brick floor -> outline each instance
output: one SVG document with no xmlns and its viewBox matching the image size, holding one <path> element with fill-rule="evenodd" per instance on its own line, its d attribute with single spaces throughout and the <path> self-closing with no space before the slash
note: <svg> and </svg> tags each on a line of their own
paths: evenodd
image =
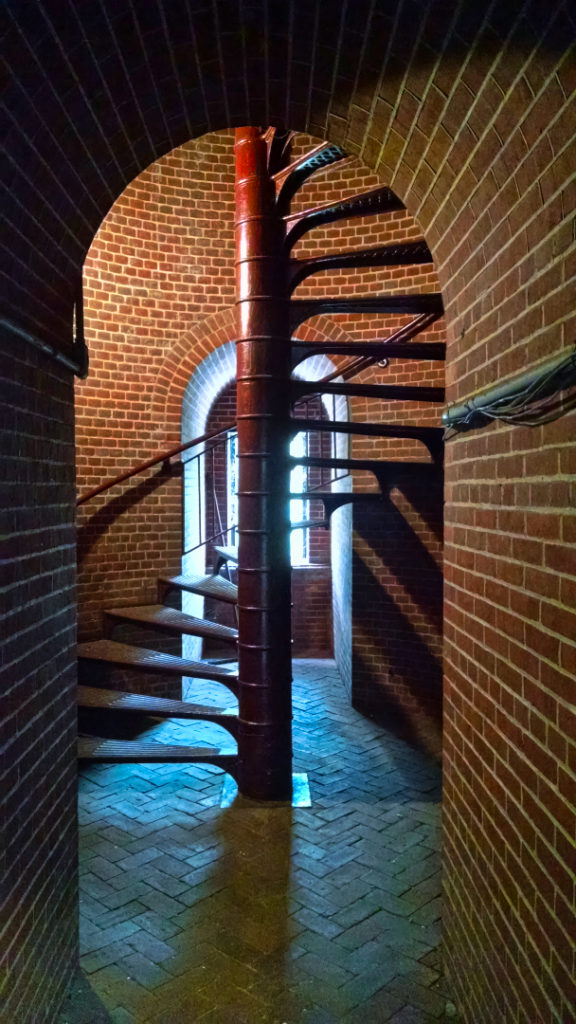
<svg viewBox="0 0 576 1024">
<path fill-rule="evenodd" d="M 350 709 L 332 661 L 295 661 L 295 770 L 309 773 L 313 807 L 296 809 L 236 803 L 229 809 L 219 808 L 222 772 L 205 766 L 89 766 L 80 777 L 81 967 L 115 1024 L 179 1024 L 196 1020 L 211 1024 L 385 1024 L 431 1024 L 455 1018 L 442 984 L 440 952 L 439 768 L 429 757 Z M 177 722 L 153 724 L 146 736 L 165 742 L 230 741 L 226 734 L 210 724 Z M 222 688 L 204 683 L 190 685 L 190 696 L 222 703 Z"/>
</svg>

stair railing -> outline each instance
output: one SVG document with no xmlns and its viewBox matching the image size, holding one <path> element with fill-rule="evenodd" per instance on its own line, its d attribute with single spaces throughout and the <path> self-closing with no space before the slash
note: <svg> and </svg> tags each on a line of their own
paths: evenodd
<svg viewBox="0 0 576 1024">
<path fill-rule="evenodd" d="M 212 479 L 215 480 L 214 465 L 214 452 L 227 443 L 229 433 L 237 426 L 234 421 L 225 426 L 168 449 L 157 455 L 132 467 L 79 496 L 76 503 L 78 507 L 114 487 L 160 464 L 169 473 L 174 466 L 184 466 L 190 473 L 191 463 L 196 463 L 197 481 L 199 539 L 197 543 L 183 550 L 183 557 L 220 538 L 230 544 L 230 536 L 234 537 L 234 526 L 224 527 L 218 498 L 213 486 L 211 490 L 211 505 L 212 517 L 219 526 L 219 530 L 208 537 L 203 536 L 202 526 L 206 521 L 208 505 L 204 493 L 205 471 L 203 481 L 201 476 L 202 456 L 211 455 L 212 463 Z M 330 382 L 339 376 L 346 381 L 378 362 L 382 357 L 365 355 L 354 358 L 348 363 L 318 380 L 319 391 L 294 402 L 295 409 L 322 395 L 320 385 Z M 307 489 L 309 493 L 330 486 L 352 475 L 347 471 L 337 473 L 325 479 L 325 470 L 321 469 L 321 480 Z M 420 316 L 416 320 L 395 332 L 387 341 L 391 343 L 403 336 L 410 337 L 424 326 L 420 321 L 435 318 Z M 171 459 L 211 441 L 216 442 L 189 457 L 174 464 Z M 336 436 L 331 436 L 331 455 L 335 454 Z M 335 396 L 332 396 L 333 415 L 335 419 Z"/>
<path fill-rule="evenodd" d="M 234 422 L 223 428 L 201 435 L 189 441 L 169 449 L 150 459 L 138 464 L 125 472 L 109 479 L 91 490 L 78 497 L 76 503 L 77 507 L 83 504 L 111 488 L 157 465 L 163 465 L 167 469 L 173 465 L 170 461 L 173 457 L 201 444 L 227 433 L 236 426 Z"/>
<path fill-rule="evenodd" d="M 189 441 L 171 448 L 106 481 L 78 497 L 76 504 L 78 507 L 115 486 L 157 465 L 162 465 L 168 470 L 173 464 L 169 461 L 174 457 L 199 445 L 227 434 L 237 426 L 234 421 L 221 428 L 199 436 Z M 318 385 L 329 382 L 339 376 L 347 380 L 379 361 L 382 357 L 370 356 L 359 356 L 317 381 Z M 403 337 L 409 338 L 418 330 L 423 330 L 420 321 L 436 319 L 434 317 L 421 315 L 416 320 L 395 332 L 386 341 L 392 343 Z M 305 399 L 293 403 L 295 408 L 316 396 L 307 395 Z"/>
</svg>

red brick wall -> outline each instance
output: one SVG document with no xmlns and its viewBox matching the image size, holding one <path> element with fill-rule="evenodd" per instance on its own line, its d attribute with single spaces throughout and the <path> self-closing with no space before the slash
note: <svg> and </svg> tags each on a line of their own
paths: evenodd
<svg viewBox="0 0 576 1024">
<path fill-rule="evenodd" d="M 240 4 L 227 11 L 226 46 L 214 48 L 218 24 L 171 17 L 173 5 L 129 5 L 119 0 L 63 13 L 57 4 L 24 5 L 8 0 L 6 49 L 13 73 L 7 83 L 9 187 L 4 205 L 9 291 L 6 307 L 18 323 L 59 344 L 68 337 L 74 279 L 100 220 L 129 181 L 159 156 L 193 136 L 232 123 L 287 123 L 342 143 L 380 173 L 407 203 L 432 247 L 448 311 L 450 399 L 460 399 L 542 359 L 574 340 L 574 17 L 568 5 L 519 0 L 490 5 L 429 3 L 417 16 L 406 0 L 387 8 L 361 0 L 334 10 L 333 5 L 268 5 L 266 27 Z M 496 427 L 452 444 L 447 473 L 448 546 L 446 773 L 446 937 L 452 984 L 467 1024 L 488 1024 L 507 1018 L 517 1024 L 554 1024 L 576 1017 L 570 944 L 575 922 L 570 909 L 573 813 L 565 797 L 567 764 L 573 764 L 572 644 L 566 613 L 572 603 L 573 499 L 566 462 L 572 449 L 573 425 L 568 421 L 532 432 Z M 478 613 L 487 594 L 497 625 L 481 625 Z M 533 602 L 521 613 L 508 607 L 522 589 Z M 536 532 L 534 515 L 557 535 L 547 539 Z M 535 541 L 531 555 L 515 556 L 524 541 Z M 37 484 L 36 506 L 44 509 L 44 488 Z M 499 533 L 506 551 L 490 550 Z M 45 422 L 44 440 L 57 436 Z M 462 516 L 460 539 L 451 537 Z M 519 656 L 517 671 L 506 655 Z"/>
<path fill-rule="evenodd" d="M 103 223 L 84 265 L 86 330 L 91 349 L 91 372 L 87 381 L 78 383 L 76 391 L 77 468 L 78 489 L 82 492 L 180 441 L 180 409 L 171 416 L 157 406 L 170 368 L 170 351 L 195 322 L 228 306 L 233 300 L 233 271 L 226 256 L 232 248 L 233 201 L 231 136 L 220 133 L 178 149 L 151 167 L 126 189 Z M 81 637 L 91 638 L 100 634 L 102 606 L 154 601 L 156 576 L 179 569 L 181 550 L 181 483 L 154 470 L 81 507 L 79 514 L 79 596 Z M 205 353 L 196 345 L 192 356 L 199 362 Z"/>
<path fill-rule="evenodd" d="M 74 465 L 71 374 L 3 330 L 0 387 L 4 403 L 2 445 L 5 472 L 2 503 L 2 531 L 5 541 L 3 584 L 8 590 L 3 620 L 2 693 L 2 782 L 0 787 L 1 857 L 2 885 L 0 902 L 2 979 L 1 1021 L 31 1024 L 53 1019 L 77 962 L 77 848 L 75 762 L 75 610 L 73 600 L 75 558 L 73 525 Z"/>
<path fill-rule="evenodd" d="M 443 489 L 441 476 L 434 482 L 415 479 L 402 484 L 402 490 L 393 489 L 380 505 L 354 511 L 354 541 L 352 579 L 353 598 L 352 605 L 354 650 L 352 672 L 352 699 L 354 706 L 395 727 L 412 742 L 423 745 L 437 757 L 441 751 L 442 665 L 442 567 Z"/>
</svg>

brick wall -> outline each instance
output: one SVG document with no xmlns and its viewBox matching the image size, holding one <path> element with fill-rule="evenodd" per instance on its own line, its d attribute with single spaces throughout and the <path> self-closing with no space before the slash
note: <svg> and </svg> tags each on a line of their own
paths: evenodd
<svg viewBox="0 0 576 1024">
<path fill-rule="evenodd" d="M 6 542 L 3 582 L 6 589 L 2 669 L 3 716 L 1 740 L 2 766 L 0 797 L 2 897 L 1 901 L 2 1023 L 33 1024 L 50 1019 L 58 1007 L 77 962 L 77 846 L 75 764 L 75 610 L 73 600 L 75 558 L 73 525 L 74 473 L 72 385 L 69 372 L 3 330 L 0 381 L 4 403 L 2 445 L 5 472 L 2 501 L 2 531 Z"/>
<path fill-rule="evenodd" d="M 442 569 L 443 489 L 441 476 L 434 482 L 414 479 L 403 484 L 402 490 L 392 489 L 377 507 L 355 508 L 352 580 L 352 632 L 354 643 L 351 696 L 354 706 L 396 727 L 412 741 L 438 755 L 441 751 L 442 667 Z"/>
<path fill-rule="evenodd" d="M 450 397 L 454 401 L 541 360 L 574 340 L 574 15 L 568 5 L 523 1 L 451 5 L 432 0 L 418 14 L 406 0 L 389 8 L 363 0 L 341 6 L 335 18 L 333 5 L 264 5 L 266 26 L 240 3 L 227 11 L 226 34 L 219 48 L 215 7 L 199 18 L 179 17 L 179 5 L 131 5 L 115 0 L 66 12 L 49 0 L 30 6 L 7 0 L 6 50 L 13 72 L 7 84 L 9 189 L 4 206 L 10 290 L 5 306 L 19 322 L 58 343 L 66 336 L 71 285 L 101 219 L 128 183 L 155 159 L 194 136 L 233 123 L 285 123 L 344 144 L 395 188 L 417 220 L 432 248 L 447 309 Z M 532 432 L 497 427 L 452 443 L 447 471 L 448 577 L 446 684 L 446 939 L 453 987 L 467 1023 L 557 1024 L 576 1017 L 570 937 L 574 934 L 571 881 L 574 815 L 565 794 L 573 757 L 571 593 L 574 507 L 567 462 L 572 456 L 573 423 L 569 419 Z M 479 618 L 488 605 L 496 626 Z M 524 596 L 526 610 L 510 610 Z"/>
<path fill-rule="evenodd" d="M 76 384 L 77 477 L 80 493 L 180 441 L 180 409 L 171 417 L 158 412 L 156 401 L 167 371 L 171 350 L 194 323 L 230 305 L 233 300 L 233 274 L 225 255 L 232 247 L 233 199 L 233 172 L 230 135 L 218 134 L 176 150 L 144 172 L 122 195 L 103 223 L 84 265 L 86 330 L 91 349 L 91 372 L 87 381 Z M 179 571 L 181 551 L 181 484 L 177 478 L 168 479 L 158 468 L 81 507 L 79 514 L 79 625 L 81 638 L 99 636 L 103 605 L 123 605 L 154 600 L 157 575 Z M 197 346 L 194 356 L 198 361 L 206 353 Z"/>
</svg>

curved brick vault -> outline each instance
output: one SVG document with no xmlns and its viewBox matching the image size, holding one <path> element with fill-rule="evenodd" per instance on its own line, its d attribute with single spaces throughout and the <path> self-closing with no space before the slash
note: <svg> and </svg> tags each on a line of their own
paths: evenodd
<svg viewBox="0 0 576 1024">
<path fill-rule="evenodd" d="M 342 144 L 386 180 L 416 217 L 431 247 L 447 308 L 450 399 L 460 399 L 553 354 L 574 338 L 574 8 L 566 3 L 499 0 L 486 7 L 430 0 L 416 9 L 407 2 L 231 4 L 223 25 L 216 7 L 182 0 L 135 4 L 120 0 L 64 5 L 58 0 L 29 4 L 7 0 L 4 44 L 11 71 L 7 87 L 6 308 L 15 324 L 61 345 L 70 335 L 73 295 L 84 257 L 106 212 L 133 178 L 163 154 L 206 131 L 245 123 L 284 124 Z M 447 515 L 445 785 L 446 939 L 453 987 L 469 1024 L 574 1020 L 573 804 L 574 766 L 573 652 L 574 416 L 535 431 L 502 426 L 461 438 L 450 447 L 446 497 Z M 73 418 L 70 374 L 6 333 L 9 427 L 13 432 L 15 476 L 6 500 L 17 526 L 9 636 L 15 721 L 5 752 L 8 771 L 7 911 L 19 946 L 10 948 L 7 1014 L 16 1020 L 21 1006 L 32 1007 L 26 1019 L 52 1019 L 75 959 Z M 20 711 L 30 700 L 31 685 L 44 725 L 42 745 Z"/>
</svg>

